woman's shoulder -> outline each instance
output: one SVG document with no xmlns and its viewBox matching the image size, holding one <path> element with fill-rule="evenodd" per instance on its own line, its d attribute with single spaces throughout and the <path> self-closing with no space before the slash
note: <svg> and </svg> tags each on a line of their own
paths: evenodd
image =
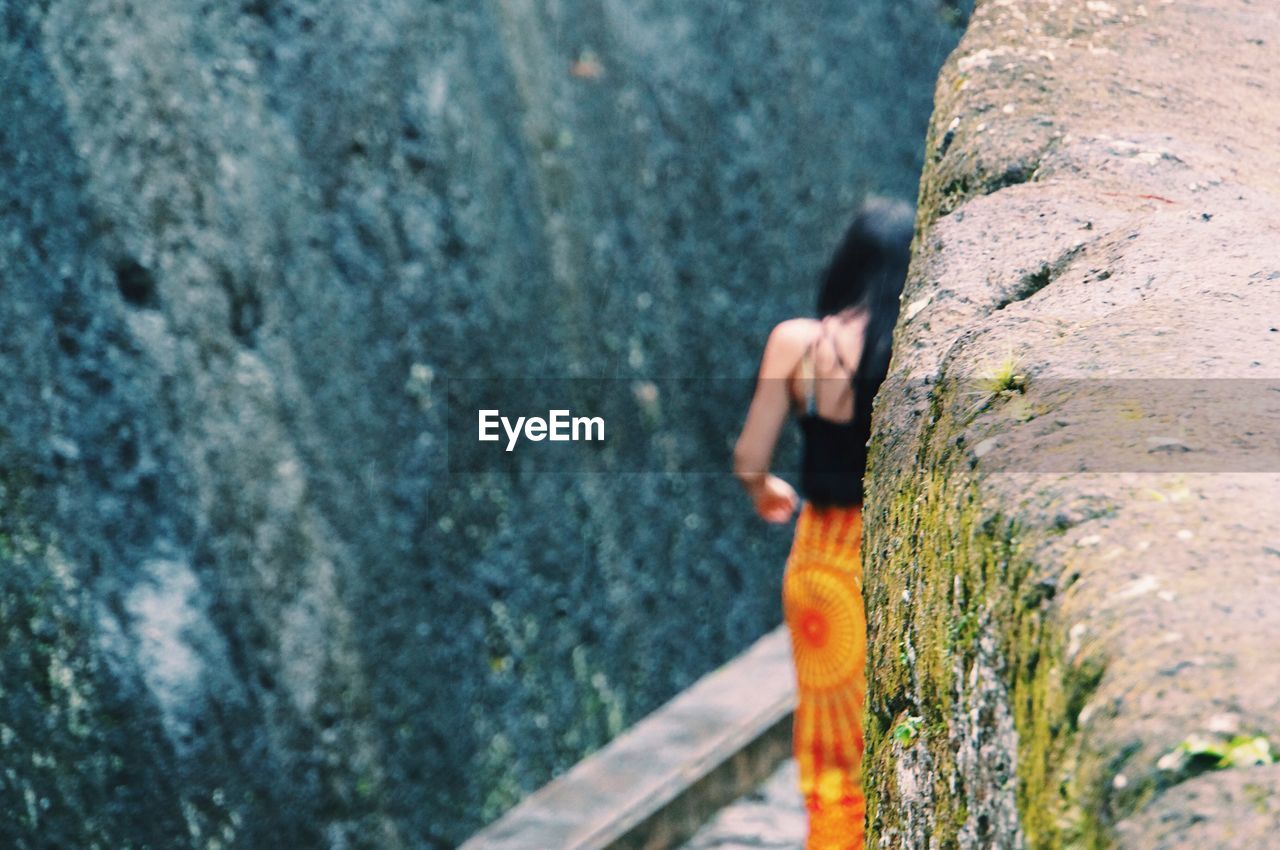
<svg viewBox="0 0 1280 850">
<path fill-rule="evenodd" d="M 797 354 L 803 351 L 821 331 L 821 321 L 814 318 L 800 317 L 785 320 L 777 324 L 770 333 L 768 345 L 786 349 L 794 350 Z"/>
<path fill-rule="evenodd" d="M 794 371 L 805 351 L 821 330 L 821 324 L 817 319 L 807 318 L 793 318 L 779 323 L 772 329 L 765 347 L 761 371 L 764 377 L 787 377 Z"/>
</svg>

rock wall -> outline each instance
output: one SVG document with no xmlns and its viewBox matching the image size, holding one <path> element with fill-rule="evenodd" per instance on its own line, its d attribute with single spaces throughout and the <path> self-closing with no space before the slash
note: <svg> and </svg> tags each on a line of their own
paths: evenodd
<svg viewBox="0 0 1280 850">
<path fill-rule="evenodd" d="M 1280 461 L 1276 431 L 1280 379 L 1280 75 L 1280 10 L 1257 2 L 1032 2 L 993 0 L 979 4 L 967 33 L 941 73 L 927 147 L 916 243 L 891 374 L 878 400 L 866 526 L 867 586 L 872 648 L 868 747 L 871 845 L 878 848 L 1257 848 L 1274 846 L 1280 829 L 1279 787 L 1280 641 Z"/>
<path fill-rule="evenodd" d="M 750 376 L 770 322 L 808 308 L 818 273 L 863 193 L 914 194 L 935 73 L 965 23 L 962 2 L 813 3 L 802 9 L 733 0 L 500 0 L 469 2 L 298 0 L 16 0 L 0 4 L 0 545 L 0 842 L 3 847 L 449 847 L 776 624 L 786 532 L 757 524 L 728 476 L 446 475 L 443 396 L 449 380 L 463 376 L 605 377 Z M 747 399 L 665 398 L 649 426 L 725 463 Z"/>
</svg>

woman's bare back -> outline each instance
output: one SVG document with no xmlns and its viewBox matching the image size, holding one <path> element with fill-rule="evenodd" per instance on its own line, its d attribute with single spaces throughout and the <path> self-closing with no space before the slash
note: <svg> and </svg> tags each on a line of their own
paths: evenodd
<svg viewBox="0 0 1280 850">
<path fill-rule="evenodd" d="M 768 472 L 772 454 L 785 420 L 792 414 L 813 415 L 836 422 L 850 422 L 854 415 L 854 390 L 852 378 L 862 355 L 867 319 L 865 310 L 850 310 L 822 319 L 800 318 L 784 321 L 774 328 L 765 347 L 755 391 L 745 422 L 734 449 L 734 473 L 748 491 L 760 516 L 772 522 L 787 522 L 799 501 L 792 486 Z"/>
<path fill-rule="evenodd" d="M 796 335 L 804 344 L 788 382 L 790 398 L 798 413 L 808 413 L 835 422 L 851 422 L 854 414 L 854 389 L 852 381 L 862 355 L 867 319 L 866 311 L 852 311 L 820 319 L 797 319 Z"/>
</svg>

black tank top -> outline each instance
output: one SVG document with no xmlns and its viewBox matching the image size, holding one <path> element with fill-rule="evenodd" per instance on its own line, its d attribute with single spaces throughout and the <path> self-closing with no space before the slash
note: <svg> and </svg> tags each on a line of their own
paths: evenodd
<svg viewBox="0 0 1280 850">
<path fill-rule="evenodd" d="M 867 361 L 867 347 L 864 343 L 864 353 L 858 367 L 850 377 L 854 389 L 853 418 L 847 422 L 836 422 L 817 415 L 812 389 L 806 389 L 806 409 L 798 418 L 803 437 L 800 478 L 800 489 L 805 498 L 816 505 L 860 505 L 863 500 L 863 476 L 865 472 L 868 442 L 871 428 L 871 405 L 880 381 L 868 379 L 859 374 Z"/>
</svg>

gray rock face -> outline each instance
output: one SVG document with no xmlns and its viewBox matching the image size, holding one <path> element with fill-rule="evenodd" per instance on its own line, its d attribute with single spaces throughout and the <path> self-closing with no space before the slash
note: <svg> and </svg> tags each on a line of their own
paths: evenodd
<svg viewBox="0 0 1280 850">
<path fill-rule="evenodd" d="M 1280 728 L 1280 628 L 1274 614 L 1280 587 L 1280 401 L 1280 154 L 1280 69 L 1271 50 L 1280 39 L 1280 17 L 1273 6 L 1255 3 L 1123 2 L 1049 3 L 994 0 L 979 7 L 964 39 L 941 73 L 922 180 L 918 238 L 890 377 L 879 395 L 866 514 L 871 661 L 868 746 L 870 843 L 877 848 L 1269 848 L 1277 845 L 1274 792 Z M 919 738 L 893 734 L 900 726 L 920 728 Z"/>
<path fill-rule="evenodd" d="M 750 376 L 769 323 L 808 308 L 817 274 L 863 192 L 913 195 L 935 71 L 957 36 L 963 12 L 934 0 L 819 4 L 803 9 L 747 2 L 444 2 L 16 0 L 0 6 L 0 702 L 0 845 L 7 847 L 448 847 L 775 624 L 786 532 L 757 526 L 727 476 L 449 475 L 443 430 L 447 382 L 465 376 L 607 377 Z M 746 400 L 729 391 L 721 398 L 665 398 L 650 427 L 724 462 Z"/>
</svg>

